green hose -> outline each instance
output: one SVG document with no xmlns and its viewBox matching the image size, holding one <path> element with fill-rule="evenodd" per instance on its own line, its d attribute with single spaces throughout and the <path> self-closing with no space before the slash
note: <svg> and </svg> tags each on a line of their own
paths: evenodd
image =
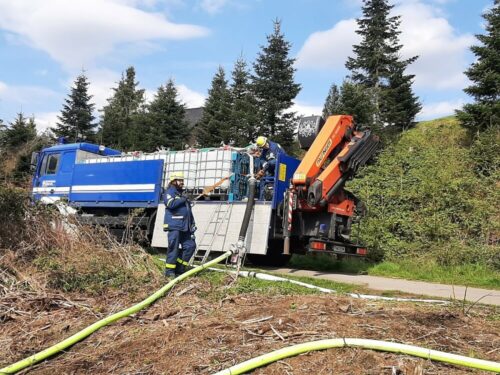
<svg viewBox="0 0 500 375">
<path fill-rule="evenodd" d="M 211 261 L 196 267 L 190 270 L 178 277 L 174 279 L 144 300 L 126 309 L 116 313 L 96 322 L 64 340 L 42 351 L 24 359 L 4 368 L 0 369 L 0 374 L 11 374 L 33 365 L 69 347 L 82 340 L 101 328 L 111 323 L 135 313 L 145 308 L 163 296 L 177 283 L 211 266 L 216 264 L 232 255 L 232 251 L 228 251 Z"/>
<path fill-rule="evenodd" d="M 298 344 L 271 352 L 254 358 L 233 366 L 217 373 L 214 375 L 233 375 L 246 373 L 257 368 L 279 360 L 307 352 L 332 348 L 350 347 L 354 347 L 405 354 L 446 363 L 499 373 L 500 371 L 500 363 L 467 357 L 424 348 L 410 345 L 367 339 L 344 338 L 338 339 L 328 339 Z"/>
</svg>

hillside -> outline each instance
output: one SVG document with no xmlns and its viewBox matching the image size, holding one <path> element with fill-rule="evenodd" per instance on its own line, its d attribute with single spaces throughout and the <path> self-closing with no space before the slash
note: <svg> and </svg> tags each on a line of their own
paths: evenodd
<svg viewBox="0 0 500 375">
<path fill-rule="evenodd" d="M 368 214 L 359 227 L 357 235 L 368 245 L 374 258 L 397 262 L 409 258 L 444 266 L 474 264 L 484 266 L 493 271 L 500 271 L 500 249 L 498 241 L 500 233 L 500 200 L 498 186 L 499 145 L 497 133 L 486 133 L 471 144 L 470 138 L 453 116 L 420 123 L 413 129 L 406 132 L 380 153 L 375 163 L 365 168 L 356 179 L 347 184 L 347 188 L 359 196 L 368 207 Z"/>
</svg>

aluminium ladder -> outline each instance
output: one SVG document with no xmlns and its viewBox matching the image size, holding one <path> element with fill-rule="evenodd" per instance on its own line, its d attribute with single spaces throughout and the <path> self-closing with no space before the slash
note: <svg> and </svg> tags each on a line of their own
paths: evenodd
<svg viewBox="0 0 500 375">
<path fill-rule="evenodd" d="M 219 250 L 223 250 L 226 234 L 228 227 L 232 209 L 232 205 L 227 200 L 219 204 L 212 213 L 208 224 L 205 231 L 201 237 L 199 242 L 193 255 L 188 264 L 192 266 L 195 261 L 201 264 L 206 262 L 213 248 L 213 246 L 217 238 L 223 238 L 223 247 Z"/>
</svg>

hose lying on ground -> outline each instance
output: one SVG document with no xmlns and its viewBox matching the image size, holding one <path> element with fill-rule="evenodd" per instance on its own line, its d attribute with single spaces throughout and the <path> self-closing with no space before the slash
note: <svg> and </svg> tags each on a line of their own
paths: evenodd
<svg viewBox="0 0 500 375">
<path fill-rule="evenodd" d="M 39 362 L 69 347 L 82 340 L 101 328 L 111 323 L 135 313 L 147 307 L 163 296 L 177 283 L 199 272 L 228 258 L 233 252 L 228 251 L 211 261 L 196 267 L 186 272 L 180 276 L 172 280 L 153 294 L 144 300 L 126 309 L 111 315 L 103 319 L 98 321 L 78 332 L 66 339 L 42 351 L 4 368 L 0 369 L 0 374 L 9 374 L 14 373 Z"/>
<path fill-rule="evenodd" d="M 253 277 L 259 279 L 270 281 L 287 282 L 302 286 L 308 288 L 318 290 L 325 293 L 338 293 L 335 290 L 321 287 L 295 280 L 277 276 L 264 273 L 259 273 L 252 271 L 239 271 L 239 275 L 246 277 Z M 448 304 L 448 301 L 431 299 L 402 298 L 396 297 L 389 297 L 373 295 L 369 295 L 354 293 L 345 293 L 350 297 L 359 299 L 380 300 L 390 301 L 407 302 L 427 303 L 436 304 Z M 220 272 L 236 273 L 236 271 L 216 268 L 209 268 L 210 270 Z"/>
<path fill-rule="evenodd" d="M 405 354 L 450 364 L 459 365 L 471 368 L 495 372 L 500 372 L 500 363 L 462 356 L 410 345 L 396 343 L 376 340 L 351 338 L 340 338 L 338 339 L 328 339 L 309 342 L 295 345 L 280 349 L 251 359 L 216 373 L 215 375 L 233 375 L 246 373 L 257 368 L 277 361 L 283 359 L 312 351 L 321 350 L 332 348 L 353 347 Z"/>
</svg>

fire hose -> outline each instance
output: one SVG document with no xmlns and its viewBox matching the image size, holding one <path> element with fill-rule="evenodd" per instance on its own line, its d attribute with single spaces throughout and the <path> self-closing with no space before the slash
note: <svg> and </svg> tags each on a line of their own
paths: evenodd
<svg viewBox="0 0 500 375">
<path fill-rule="evenodd" d="M 60 342 L 46 349 L 26 358 L 6 367 L 0 369 L 0 374 L 9 374 L 17 372 L 27 367 L 31 366 L 56 354 L 82 340 L 98 330 L 118 320 L 131 315 L 147 307 L 157 300 L 165 295 L 174 285 L 183 280 L 202 271 L 203 270 L 224 260 L 232 255 L 232 251 L 228 251 L 209 262 L 196 267 L 188 271 L 171 281 L 151 295 L 142 301 L 124 310 L 118 312 L 98 321 Z"/>
<path fill-rule="evenodd" d="M 294 345 L 265 354 L 246 361 L 216 373 L 215 375 L 234 375 L 246 373 L 260 367 L 286 358 L 313 351 L 344 347 L 368 349 L 409 355 L 455 365 L 459 365 L 471 368 L 489 371 L 497 373 L 500 372 L 500 363 L 463 356 L 406 344 L 367 339 L 351 338 L 338 338 L 336 339 L 328 339 L 308 342 Z"/>
</svg>

